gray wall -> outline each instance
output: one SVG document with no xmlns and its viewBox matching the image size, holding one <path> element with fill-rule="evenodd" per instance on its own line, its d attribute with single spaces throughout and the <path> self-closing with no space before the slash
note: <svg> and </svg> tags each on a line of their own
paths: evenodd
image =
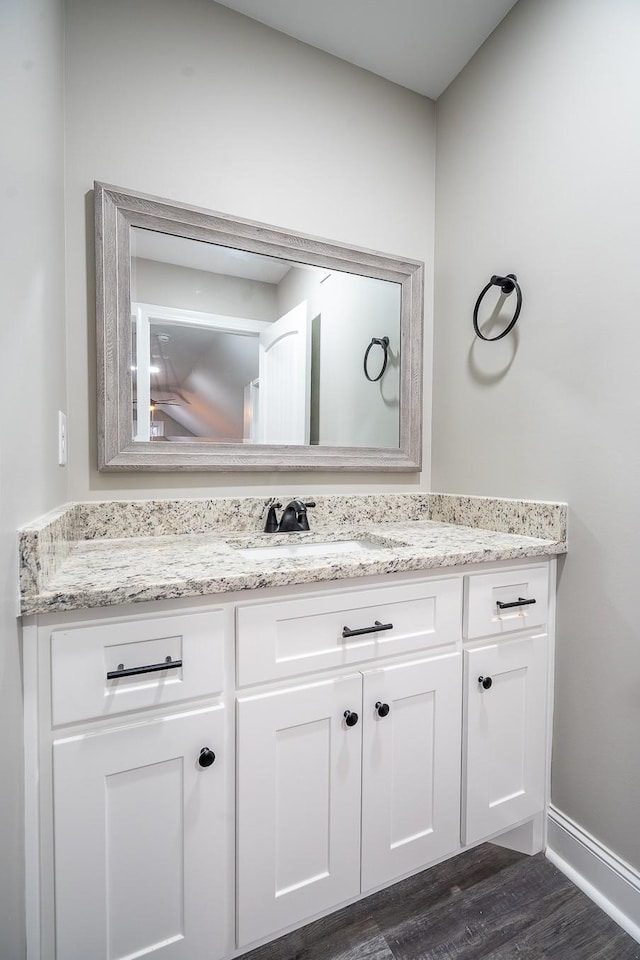
<svg viewBox="0 0 640 960">
<path fill-rule="evenodd" d="M 319 443 L 329 445 L 346 445 L 354 442 L 359 446 L 377 446 L 397 448 L 399 443 L 399 382 L 397 360 L 400 343 L 399 325 L 401 288 L 395 283 L 333 272 L 321 285 L 320 296 Z M 379 339 L 389 335 L 388 365 L 382 378 L 373 384 L 365 378 L 363 366 L 364 354 L 374 335 Z M 381 369 L 382 348 L 374 346 L 368 358 L 369 375 L 376 376 Z"/>
<path fill-rule="evenodd" d="M 638 534 L 640 517 L 639 263 L 640 145 L 640 4 L 635 0 L 521 0 L 438 102 L 435 373 L 432 470 L 434 490 L 568 500 L 570 507 L 570 551 L 560 577 L 552 796 L 556 805 L 632 865 L 640 868 L 640 833 L 638 829 L 640 697 L 640 650 L 637 621 Z M 524 290 L 524 306 L 516 334 L 494 345 L 474 341 L 470 318 L 475 298 L 492 273 L 517 272 Z"/>
<path fill-rule="evenodd" d="M 3 143 L 0 213 L 0 263 L 2 267 L 2 318 L 0 322 L 0 356 L 4 359 L 0 386 L 0 406 L 13 414 L 4 418 L 0 441 L 0 955 L 3 960 L 19 960 L 25 955 L 24 904 L 22 750 L 22 684 L 17 614 L 17 586 L 16 527 L 66 501 L 66 470 L 57 466 L 57 410 L 66 410 L 65 363 L 63 180 L 63 102 L 62 91 L 63 7 L 59 0 L 5 0 L 1 8 L 0 55 L 3 100 L 0 104 L 0 125 Z"/>
<path fill-rule="evenodd" d="M 94 179 L 339 241 L 426 261 L 426 367 L 431 368 L 431 337 L 435 139 L 433 102 L 274 31 L 208 0 L 67 0 L 66 140 L 68 367 L 77 402 L 71 414 L 70 495 L 73 499 L 138 496 L 219 494 L 289 489 L 319 491 L 411 490 L 429 485 L 428 468 L 420 475 L 294 475 L 216 474 L 104 475 L 96 470 L 92 206 L 89 195 Z M 425 390 L 425 464 L 429 463 L 430 390 Z"/>
<path fill-rule="evenodd" d="M 308 302 L 308 316 L 313 319 L 311 386 L 311 442 L 325 445 L 399 447 L 399 356 L 401 292 L 399 284 L 332 271 L 309 271 L 295 268 L 289 271 L 278 286 L 279 315 L 284 314 L 304 300 Z M 390 340 L 388 362 L 383 378 L 374 384 L 365 379 L 363 367 L 364 353 L 373 336 L 380 338 L 387 334 Z M 380 370 L 382 353 L 380 347 L 373 347 L 367 368 L 374 377 Z"/>
<path fill-rule="evenodd" d="M 324 271 L 319 268 L 306 268 L 292 267 L 285 275 L 277 286 L 277 302 L 278 306 L 277 313 L 278 317 L 282 316 L 306 299 L 308 303 L 309 314 L 312 316 L 320 310 L 319 298 L 321 281 L 328 271 Z"/>
<path fill-rule="evenodd" d="M 277 285 L 228 276 L 142 258 L 132 258 L 131 297 L 140 302 L 236 317 L 270 321 L 277 319 Z"/>
</svg>

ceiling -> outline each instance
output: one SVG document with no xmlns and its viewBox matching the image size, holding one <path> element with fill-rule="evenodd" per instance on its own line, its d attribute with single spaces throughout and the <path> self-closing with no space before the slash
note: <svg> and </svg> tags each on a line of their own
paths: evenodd
<svg viewBox="0 0 640 960">
<path fill-rule="evenodd" d="M 157 261 L 189 268 L 273 284 L 278 284 L 293 266 L 290 262 L 259 254 L 255 254 L 223 246 L 141 228 L 131 228 L 131 252 L 133 257 Z"/>
<path fill-rule="evenodd" d="M 440 95 L 514 5 L 517 0 L 320 0 L 218 0 L 222 5 L 242 13 L 279 31 L 433 99 Z"/>
</svg>

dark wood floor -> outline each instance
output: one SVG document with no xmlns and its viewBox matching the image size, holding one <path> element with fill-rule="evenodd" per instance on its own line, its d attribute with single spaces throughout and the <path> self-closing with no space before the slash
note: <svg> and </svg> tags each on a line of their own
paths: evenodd
<svg viewBox="0 0 640 960">
<path fill-rule="evenodd" d="M 640 946 L 542 856 L 529 857 L 486 844 L 292 933 L 245 955 L 244 960 L 513 960 L 640 960 Z"/>
</svg>

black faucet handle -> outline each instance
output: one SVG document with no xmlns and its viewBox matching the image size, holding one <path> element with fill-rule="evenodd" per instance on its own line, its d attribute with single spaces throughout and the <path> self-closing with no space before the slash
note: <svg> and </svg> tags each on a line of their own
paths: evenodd
<svg viewBox="0 0 640 960">
<path fill-rule="evenodd" d="M 277 508 L 281 508 L 282 504 L 278 502 L 270 504 L 268 512 L 264 530 L 265 533 L 275 533 L 278 529 L 278 520 L 276 510 Z"/>
<path fill-rule="evenodd" d="M 307 508 L 315 507 L 315 501 L 309 501 L 305 502 L 301 501 L 297 501 L 298 507 L 297 519 L 299 524 L 299 530 L 306 531 L 310 530 L 307 513 Z"/>
</svg>

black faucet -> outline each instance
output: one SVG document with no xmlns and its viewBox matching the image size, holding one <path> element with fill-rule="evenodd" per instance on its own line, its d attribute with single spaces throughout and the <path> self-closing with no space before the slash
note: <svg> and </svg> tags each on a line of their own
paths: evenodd
<svg viewBox="0 0 640 960">
<path fill-rule="evenodd" d="M 310 529 L 307 514 L 307 508 L 315 507 L 316 503 L 312 501 L 304 502 L 300 500 L 293 500 L 285 507 L 278 525 L 277 518 L 276 508 L 282 507 L 280 503 L 276 503 L 269 507 L 265 529 L 266 533 L 281 532 L 307 531 Z"/>
</svg>

